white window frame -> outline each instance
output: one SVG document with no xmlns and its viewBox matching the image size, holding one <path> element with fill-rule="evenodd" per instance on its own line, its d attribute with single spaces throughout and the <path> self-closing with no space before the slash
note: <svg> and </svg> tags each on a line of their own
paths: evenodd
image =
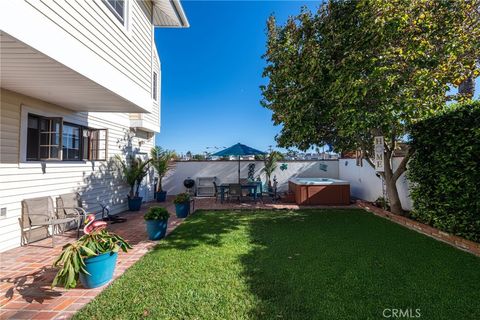
<svg viewBox="0 0 480 320">
<path fill-rule="evenodd" d="M 131 37 L 131 33 L 132 1 L 130 0 L 125 0 L 124 13 L 124 19 L 123 23 L 119 20 L 117 16 L 112 10 L 113 10 L 110 5 L 106 0 L 97 0 L 96 3 L 101 9 L 113 22 L 123 33 L 129 37 Z"/>
<path fill-rule="evenodd" d="M 158 71 L 153 71 L 152 74 L 152 99 L 156 102 L 160 101 L 159 100 L 159 78 Z"/>
</svg>

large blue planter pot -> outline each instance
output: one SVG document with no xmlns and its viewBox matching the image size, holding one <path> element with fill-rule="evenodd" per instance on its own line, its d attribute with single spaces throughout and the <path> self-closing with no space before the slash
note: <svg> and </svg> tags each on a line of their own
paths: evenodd
<svg viewBox="0 0 480 320">
<path fill-rule="evenodd" d="M 146 220 L 146 225 L 148 237 L 151 240 L 158 240 L 164 238 L 166 234 L 168 224 L 168 220 Z"/>
<path fill-rule="evenodd" d="M 175 204 L 176 214 L 177 218 L 186 218 L 188 215 L 190 211 L 190 203 L 188 202 L 185 203 Z"/>
<path fill-rule="evenodd" d="M 129 211 L 139 211 L 141 207 L 142 203 L 143 197 L 136 197 L 132 198 L 128 198 L 128 205 Z"/>
<path fill-rule="evenodd" d="M 118 253 L 109 252 L 93 257 L 85 259 L 84 261 L 86 265 L 85 269 L 89 274 L 80 273 L 79 276 L 80 281 L 85 288 L 95 288 L 103 285 L 107 283 L 112 279 L 118 255 Z"/>
<path fill-rule="evenodd" d="M 166 200 L 167 193 L 166 191 L 162 191 L 160 192 L 156 192 L 155 195 L 157 202 L 165 202 Z"/>
</svg>

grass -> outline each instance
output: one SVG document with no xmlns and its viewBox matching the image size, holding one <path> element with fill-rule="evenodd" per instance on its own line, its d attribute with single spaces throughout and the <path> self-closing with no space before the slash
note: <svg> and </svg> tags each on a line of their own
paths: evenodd
<svg viewBox="0 0 480 320">
<path fill-rule="evenodd" d="M 234 212 L 202 211 L 190 217 L 165 240 L 133 266 L 121 277 L 76 315 L 75 319 L 327 319 L 381 319 L 384 308 L 411 309 L 415 316 L 415 309 L 420 309 L 421 319 L 480 319 L 480 259 L 476 257 L 358 209 L 329 209 L 325 210 Z"/>
</svg>

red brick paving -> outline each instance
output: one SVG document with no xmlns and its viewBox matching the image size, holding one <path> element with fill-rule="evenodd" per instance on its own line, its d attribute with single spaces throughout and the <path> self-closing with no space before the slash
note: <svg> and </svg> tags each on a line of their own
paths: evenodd
<svg viewBox="0 0 480 320">
<path fill-rule="evenodd" d="M 45 239 L 26 246 L 13 249 L 0 254 L 0 319 L 69 319 L 78 310 L 100 293 L 108 284 L 100 288 L 94 289 L 85 289 L 80 287 L 68 290 L 58 287 L 51 289 L 50 285 L 56 273 L 52 266 L 53 261 L 59 254 L 64 244 L 75 240 L 75 232 L 68 232 L 63 235 L 56 237 L 56 248 L 50 248 L 51 239 Z M 119 252 L 114 280 L 122 274 L 152 248 L 157 242 L 147 240 L 143 218 L 143 214 L 148 207 L 158 205 L 166 206 L 170 212 L 174 213 L 174 207 L 170 198 L 165 204 L 153 202 L 145 204 L 140 212 L 127 212 L 122 214 L 129 219 L 126 223 L 109 224 L 108 230 L 117 233 L 126 239 L 134 247 L 127 253 Z M 255 203 L 243 203 L 227 202 L 222 204 L 210 198 L 197 198 L 195 202 L 195 209 L 299 209 L 298 205 L 292 204 L 259 202 Z M 168 234 L 184 220 L 176 218 L 173 214 L 169 221 Z"/>
</svg>

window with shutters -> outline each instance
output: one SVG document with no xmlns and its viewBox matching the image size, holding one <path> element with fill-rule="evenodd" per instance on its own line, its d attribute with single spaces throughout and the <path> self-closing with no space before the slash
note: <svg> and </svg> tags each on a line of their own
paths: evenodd
<svg viewBox="0 0 480 320">
<path fill-rule="evenodd" d="M 39 115 L 29 114 L 28 119 L 26 155 L 26 160 L 30 161 L 61 160 L 66 161 L 95 160 L 99 161 L 107 159 L 107 151 L 108 147 L 107 138 L 108 138 L 107 129 L 94 129 L 70 123 L 63 122 L 61 118 L 37 116 Z"/>
</svg>

